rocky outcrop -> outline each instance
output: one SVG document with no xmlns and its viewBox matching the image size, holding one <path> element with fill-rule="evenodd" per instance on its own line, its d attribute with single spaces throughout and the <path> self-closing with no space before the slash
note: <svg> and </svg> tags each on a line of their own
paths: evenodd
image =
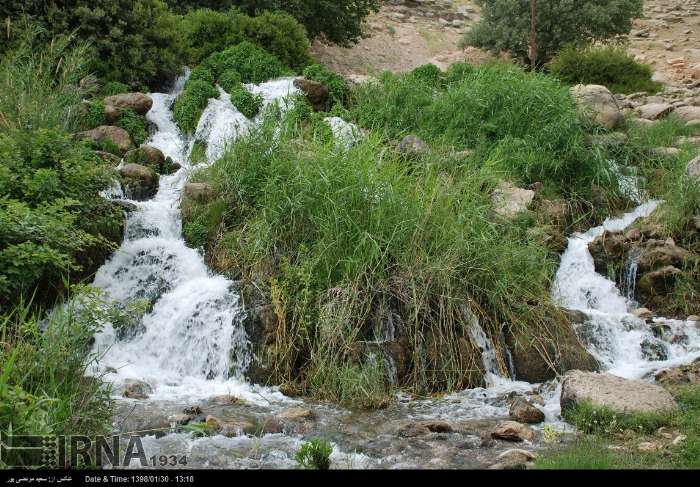
<svg viewBox="0 0 700 487">
<path fill-rule="evenodd" d="M 121 155 L 123 155 L 135 147 L 128 132 L 120 127 L 104 125 L 87 131 L 75 133 L 75 137 L 79 140 L 89 140 L 101 146 L 107 143 L 114 145 Z"/>
<path fill-rule="evenodd" d="M 419 156 L 428 152 L 429 151 L 429 147 L 425 141 L 418 137 L 414 135 L 408 135 L 401 140 L 397 146 L 397 151 L 401 154 L 408 156 Z"/>
<path fill-rule="evenodd" d="M 658 383 L 666 385 L 675 385 L 700 384 L 700 358 L 697 358 L 692 364 L 676 367 L 658 372 L 655 377 Z"/>
<path fill-rule="evenodd" d="M 495 212 L 502 217 L 510 219 L 527 210 L 534 199 L 535 193 L 533 190 L 519 188 L 508 182 L 503 181 L 498 184 L 491 197 L 493 207 Z"/>
<path fill-rule="evenodd" d="M 627 413 L 668 412 L 676 409 L 677 405 L 672 395 L 662 387 L 643 381 L 626 379 L 605 373 L 593 373 L 575 370 L 568 372 L 564 375 L 560 400 L 562 412 L 581 403 L 588 403 L 595 406 L 608 408 L 616 412 Z"/>
<path fill-rule="evenodd" d="M 120 175 L 122 176 L 124 191 L 127 197 L 138 201 L 142 201 L 152 197 L 157 193 L 159 182 L 159 176 L 153 169 L 137 164 L 126 164 L 120 170 Z"/>
<path fill-rule="evenodd" d="M 593 122 L 611 130 L 616 128 L 623 121 L 623 115 L 614 96 L 606 87 L 599 85 L 577 85 L 571 88 L 571 93 L 579 108 L 582 113 L 590 118 Z"/>
<path fill-rule="evenodd" d="M 681 120 L 688 122 L 700 119 L 700 106 L 681 106 L 676 108 L 674 112 Z"/>
<path fill-rule="evenodd" d="M 159 174 L 171 174 L 180 169 L 180 165 L 176 163 L 170 158 L 165 156 L 162 151 L 154 147 L 146 145 L 142 145 L 138 148 L 130 151 L 124 156 L 127 163 L 131 163 L 138 164 L 149 167 Z"/>
<path fill-rule="evenodd" d="M 664 117 L 670 113 L 674 110 L 674 106 L 670 104 L 665 102 L 659 103 L 651 103 L 643 105 L 637 108 L 637 112 L 640 117 L 644 119 L 651 120 L 657 120 Z"/>
<path fill-rule="evenodd" d="M 506 332 L 506 342 L 510 350 L 517 379 L 533 383 L 541 383 L 552 379 L 568 370 L 577 369 L 592 371 L 599 370 L 599 363 L 586 349 L 577 336 L 569 316 L 563 315 L 556 317 L 547 317 L 539 326 L 513 325 Z"/>
<path fill-rule="evenodd" d="M 153 100 L 148 96 L 142 93 L 133 92 L 131 93 L 126 93 L 109 96 L 104 99 L 104 103 L 107 111 L 108 106 L 113 111 L 116 109 L 130 109 L 141 115 L 145 115 L 151 108 L 153 104 Z"/>
<path fill-rule="evenodd" d="M 329 91 L 327 87 L 320 83 L 315 81 L 303 78 L 294 79 L 294 86 L 303 92 L 315 112 L 324 112 L 329 110 Z"/>
</svg>

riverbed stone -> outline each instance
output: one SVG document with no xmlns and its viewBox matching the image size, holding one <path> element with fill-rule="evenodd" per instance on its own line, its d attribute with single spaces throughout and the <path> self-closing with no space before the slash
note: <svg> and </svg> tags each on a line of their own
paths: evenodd
<svg viewBox="0 0 700 487">
<path fill-rule="evenodd" d="M 123 181 L 125 193 L 128 198 L 140 201 L 148 199 L 154 196 L 158 190 L 159 180 L 158 174 L 151 168 L 137 164 L 125 164 L 119 171 Z"/>
<path fill-rule="evenodd" d="M 133 110 L 140 115 L 144 115 L 152 108 L 153 100 L 147 95 L 137 92 L 133 92 L 129 93 L 125 93 L 109 96 L 104 99 L 104 103 L 106 107 L 113 107 L 119 109 L 129 109 Z"/>
<path fill-rule="evenodd" d="M 700 106 L 682 106 L 676 108 L 674 112 L 682 121 L 688 122 L 700 119 Z"/>
<path fill-rule="evenodd" d="M 98 144 L 103 144 L 107 142 L 113 144 L 118 150 L 120 155 L 122 155 L 133 149 L 134 145 L 128 132 L 120 127 L 106 125 L 102 125 L 90 130 L 76 133 L 75 138 L 79 140 L 90 140 Z"/>
<path fill-rule="evenodd" d="M 693 363 L 663 370 L 659 372 L 655 375 L 656 381 L 661 384 L 668 385 L 700 384 L 700 357 L 693 362 Z"/>
<path fill-rule="evenodd" d="M 277 416 L 278 419 L 294 421 L 298 421 L 311 420 L 315 418 L 316 414 L 311 410 L 306 408 L 300 407 L 294 407 L 283 410 Z"/>
<path fill-rule="evenodd" d="M 638 291 L 641 299 L 647 299 L 654 296 L 666 295 L 673 290 L 677 277 L 682 274 L 682 271 L 674 266 L 669 265 L 643 274 L 639 280 L 638 286 Z"/>
<path fill-rule="evenodd" d="M 135 399 L 147 399 L 152 392 L 153 392 L 151 386 L 145 382 L 140 380 L 133 379 L 131 380 L 127 380 L 124 388 L 123 396 L 128 398 Z"/>
<path fill-rule="evenodd" d="M 509 412 L 510 417 L 518 422 L 535 424 L 544 421 L 545 417 L 544 413 L 525 398 L 519 397 L 513 400 L 510 407 Z"/>
<path fill-rule="evenodd" d="M 601 407 L 605 407 L 621 413 L 638 413 L 671 411 L 677 408 L 676 402 L 671 394 L 660 386 L 639 380 L 626 379 L 607 373 L 594 373 L 576 370 L 567 372 L 563 377 L 560 401 L 560 406 L 563 411 L 584 402 Z"/>
<path fill-rule="evenodd" d="M 528 441 L 532 441 L 535 436 L 534 430 L 527 425 L 514 421 L 504 421 L 500 423 L 492 430 L 491 435 L 494 439 L 517 442 Z"/>
<path fill-rule="evenodd" d="M 176 163 L 170 158 L 165 156 L 163 152 L 158 148 L 147 145 L 141 145 L 141 146 L 126 153 L 124 158 L 127 163 L 134 163 L 149 167 L 159 174 L 171 174 L 180 169 L 180 165 Z"/>
<path fill-rule="evenodd" d="M 494 210 L 500 216 L 510 219 L 527 210 L 534 199 L 535 191 L 516 187 L 511 183 L 505 181 L 501 181 L 493 192 L 491 198 Z"/>
<path fill-rule="evenodd" d="M 593 121 L 611 130 L 616 128 L 623 121 L 623 116 L 615 98 L 607 87 L 600 85 L 580 85 L 573 86 L 570 91 L 580 110 Z"/>
<path fill-rule="evenodd" d="M 522 449 L 509 449 L 499 454 L 497 458 L 497 463 L 487 467 L 492 470 L 515 470 L 526 469 L 528 465 L 538 457 L 535 453 Z"/>
<path fill-rule="evenodd" d="M 651 120 L 657 120 L 664 117 L 673 111 L 674 108 L 672 104 L 661 102 L 663 103 L 649 103 L 641 106 L 637 108 L 637 112 L 641 118 Z"/>
<path fill-rule="evenodd" d="M 294 86 L 303 92 L 315 112 L 320 112 L 327 111 L 329 107 L 329 89 L 321 83 L 311 80 L 303 78 L 294 79 Z"/>
</svg>

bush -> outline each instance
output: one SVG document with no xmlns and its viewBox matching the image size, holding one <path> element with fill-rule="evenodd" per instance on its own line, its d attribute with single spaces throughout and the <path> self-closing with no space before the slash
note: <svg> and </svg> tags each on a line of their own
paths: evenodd
<svg viewBox="0 0 700 487">
<path fill-rule="evenodd" d="M 208 84 L 212 85 L 216 82 L 216 78 L 213 72 L 208 66 L 204 65 L 200 65 L 191 70 L 190 76 L 188 78 L 186 85 L 195 81 L 202 81 Z"/>
<path fill-rule="evenodd" d="M 431 83 L 437 87 L 441 85 L 443 80 L 442 81 L 443 74 L 440 69 L 436 66 L 432 64 L 425 64 L 427 65 L 420 66 L 411 71 L 410 75 L 425 83 Z"/>
<path fill-rule="evenodd" d="M 458 83 L 462 81 L 474 72 L 475 68 L 468 63 L 454 63 L 449 67 L 445 76 L 445 82 L 448 84 Z"/>
<path fill-rule="evenodd" d="M 111 81 L 106 83 L 103 87 L 101 91 L 101 95 L 105 97 L 130 92 L 131 90 L 129 86 L 125 84 L 120 82 Z"/>
<path fill-rule="evenodd" d="M 201 80 L 195 80 L 187 83 L 185 89 L 176 99 L 173 109 L 173 116 L 180 129 L 186 133 L 193 133 L 196 129 L 200 117 L 207 105 L 210 98 L 217 98 L 219 94 L 213 85 Z"/>
<path fill-rule="evenodd" d="M 135 88 L 145 84 L 156 87 L 168 80 L 178 72 L 181 66 L 179 34 L 179 19 L 169 11 L 166 5 L 160 0 L 68 0 L 70 1 L 14 2 L 0 7 L 0 18 L 16 21 L 25 14 L 45 29 L 44 41 L 53 36 L 75 31 L 77 39 L 90 42 L 89 69 L 102 79 L 121 82 Z"/>
<path fill-rule="evenodd" d="M 230 93 L 232 104 L 244 115 L 248 118 L 253 118 L 258 114 L 263 104 L 263 97 L 259 94 L 255 95 L 248 91 L 240 82 Z"/>
<path fill-rule="evenodd" d="M 237 88 L 241 85 L 241 76 L 237 71 L 233 69 L 229 69 L 222 74 L 218 79 L 218 83 L 227 93 L 231 93 Z"/>
<path fill-rule="evenodd" d="M 243 32 L 246 40 L 253 42 L 275 56 L 286 66 L 296 70 L 302 70 L 310 61 L 309 49 L 310 45 L 305 28 L 291 16 L 285 13 L 277 12 L 264 12 L 260 15 L 244 22 Z"/>
<path fill-rule="evenodd" d="M 650 66 L 638 62 L 622 48 L 616 47 L 597 47 L 577 48 L 573 46 L 566 46 L 554 59 L 550 66 L 551 74 L 568 84 L 597 84 L 607 86 L 612 92 L 628 94 L 642 91 L 652 93 L 658 92 L 662 87 L 661 83 L 652 81 L 653 72 Z"/>
<path fill-rule="evenodd" d="M 330 467 L 330 456 L 332 453 L 332 446 L 326 441 L 314 437 L 311 441 L 304 443 L 298 452 L 296 453 L 295 458 L 300 466 L 305 469 L 328 470 Z"/>
<path fill-rule="evenodd" d="M 289 73 L 282 64 L 279 59 L 251 43 L 246 41 L 225 50 L 219 53 L 215 53 L 208 59 L 207 63 L 213 67 L 215 74 L 219 75 L 230 70 L 236 71 L 240 74 L 242 82 L 258 84 L 283 75 Z"/>
<path fill-rule="evenodd" d="M 338 104 L 344 105 L 347 101 L 349 90 L 346 80 L 341 76 L 331 71 L 323 65 L 317 64 L 306 67 L 302 74 L 306 78 L 320 83 L 327 87 L 329 91 L 329 100 L 331 106 Z"/>
<path fill-rule="evenodd" d="M 642 15 L 643 0 L 550 0 L 537 2 L 537 61 L 540 66 L 546 63 L 562 48 L 567 44 L 578 44 L 604 40 L 629 33 L 634 19 Z M 529 65 L 530 7 L 530 0 L 475 0 L 482 10 L 483 18 L 467 32 L 463 43 L 486 49 L 497 54 L 503 51 L 508 51 Z"/>
<path fill-rule="evenodd" d="M 122 128 L 127 131 L 136 145 L 138 146 L 144 143 L 148 136 L 146 121 L 145 117 L 141 116 L 131 109 L 123 109 L 120 114 L 118 119 L 115 123 L 115 125 Z"/>
</svg>

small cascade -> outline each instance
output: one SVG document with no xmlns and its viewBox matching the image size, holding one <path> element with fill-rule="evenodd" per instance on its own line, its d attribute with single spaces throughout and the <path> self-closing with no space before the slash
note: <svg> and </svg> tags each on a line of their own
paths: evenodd
<svg viewBox="0 0 700 487">
<path fill-rule="evenodd" d="M 485 373 L 484 378 L 487 387 L 492 387 L 503 380 L 501 367 L 500 367 L 495 347 L 492 341 L 486 334 L 482 328 L 476 316 L 473 316 L 471 325 L 468 331 L 470 337 L 477 345 L 481 351 L 482 361 Z"/>
<path fill-rule="evenodd" d="M 552 291 L 554 299 L 563 307 L 583 311 L 589 319 L 576 331 L 588 346 L 590 352 L 600 361 L 609 372 L 626 378 L 641 378 L 654 371 L 691 361 L 700 354 L 700 334 L 694 323 L 667 319 L 656 319 L 668 331 L 667 337 L 680 337 L 672 342 L 661 344 L 656 328 L 630 313 L 637 306 L 633 299 L 636 271 L 636 258 L 632 257 L 626 267 L 626 285 L 623 293 L 616 287 L 615 283 L 595 271 L 594 260 L 588 250 L 588 245 L 605 231 L 621 231 L 638 219 L 649 216 L 660 203 L 652 200 L 642 204 L 622 217 L 607 220 L 601 225 L 581 234 L 576 234 L 569 238 L 568 246 L 562 258 Z M 651 355 L 649 348 L 662 351 Z"/>
<path fill-rule="evenodd" d="M 639 249 L 632 249 L 626 259 L 623 271 L 624 286 L 623 291 L 625 297 L 629 302 L 634 301 L 638 268 L 640 253 Z"/>
</svg>

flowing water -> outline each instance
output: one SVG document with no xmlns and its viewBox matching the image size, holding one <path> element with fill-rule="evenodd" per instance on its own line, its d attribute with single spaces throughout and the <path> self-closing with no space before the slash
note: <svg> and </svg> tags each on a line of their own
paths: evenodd
<svg viewBox="0 0 700 487">
<path fill-rule="evenodd" d="M 137 209 L 128 215 L 123 245 L 97 273 L 94 284 L 120 303 L 144 299 L 151 305 L 136 334 L 123 339 L 109 324 L 96 338 L 95 349 L 103 355 L 99 370 L 113 385 L 118 399 L 115 432 L 157 432 L 143 436 L 148 455 L 187 455 L 187 467 L 210 468 L 283 468 L 296 466 L 294 455 L 305 438 L 321 435 L 334 443 L 333 466 L 341 468 L 379 467 L 384 468 L 485 467 L 509 445 L 482 445 L 479 435 L 508 415 L 508 394 L 539 394 L 547 401 L 543 406 L 548 421 L 563 429 L 558 410 L 559 386 L 555 383 L 540 385 L 513 381 L 505 377 L 513 369 L 511 364 L 499 364 L 494 345 L 475 320 L 469 334 L 482 350 L 487 387 L 462 391 L 436 399 L 415 399 L 400 393 L 394 406 L 379 411 L 365 412 L 351 411 L 332 405 L 286 397 L 276 388 L 248 384 L 242 375 L 250 358 L 247 338 L 242 323 L 244 313 L 234 283 L 209 271 L 200 252 L 187 246 L 183 240 L 179 204 L 181 191 L 192 169 L 188 159 L 195 139 L 205 142 L 207 163 L 215 162 L 235 140 L 260 121 L 247 119 L 234 107 L 224 90 L 205 109 L 193 139 L 183 138 L 172 119 L 171 105 L 185 83 L 182 77 L 170 93 L 152 93 L 153 107 L 147 116 L 156 129 L 148 141 L 183 167 L 171 176 L 161 176 L 158 194 L 151 201 L 133 202 Z M 639 351 L 640 342 L 654 337 L 641 320 L 628 313 L 633 304 L 612 282 L 595 273 L 587 244 L 605 229 L 622 229 L 637 218 L 651 213 L 658 203 L 652 201 L 641 205 L 635 211 L 570 239 L 552 292 L 561 305 L 585 311 L 590 318 L 581 334 L 595 338 L 588 341 L 590 349 L 612 372 L 626 376 L 640 376 L 664 366 L 685 361 L 697 353 L 698 333 L 686 323 L 664 320 L 668 326 L 688 333 L 688 344 L 668 344 L 668 361 L 646 362 Z M 255 426 L 260 433 L 253 435 L 198 437 L 175 429 L 175 416 L 193 405 L 221 420 Z M 297 92 L 290 77 L 246 88 L 263 96 L 266 105 L 274 103 L 286 110 L 288 95 Z M 292 406 L 306 407 L 315 413 L 314 421 L 292 423 L 264 434 L 264 426 L 282 410 Z M 449 420 L 457 431 L 413 437 L 405 428 L 408 423 Z M 362 134 L 358 128 L 338 118 L 326 119 L 339 143 L 347 148 Z M 121 398 L 126 382 L 135 379 L 148 383 L 153 390 L 146 401 Z M 105 193 L 106 198 L 124 198 L 117 188 Z M 223 398 L 225 394 L 239 399 L 233 404 Z"/>
</svg>

